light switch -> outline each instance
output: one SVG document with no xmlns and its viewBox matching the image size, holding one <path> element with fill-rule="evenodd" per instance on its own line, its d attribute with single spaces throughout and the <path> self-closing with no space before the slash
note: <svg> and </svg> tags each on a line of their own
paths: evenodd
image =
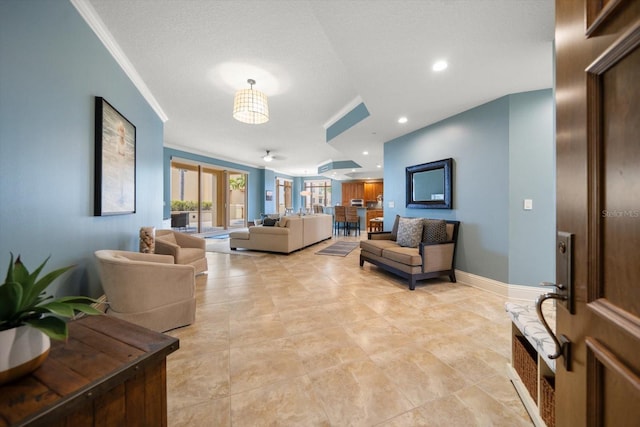
<svg viewBox="0 0 640 427">
<path fill-rule="evenodd" d="M 395 206 L 395 205 L 394 201 L 389 201 L 388 203 L 388 207 L 390 208 L 394 208 Z"/>
<path fill-rule="evenodd" d="M 533 208 L 533 203 L 532 199 L 524 199 L 524 207 L 523 205 L 524 210 L 532 210 Z"/>
</svg>

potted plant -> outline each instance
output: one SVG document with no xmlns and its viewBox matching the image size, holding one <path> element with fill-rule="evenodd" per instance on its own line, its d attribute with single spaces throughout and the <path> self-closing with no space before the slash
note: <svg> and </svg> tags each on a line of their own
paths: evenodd
<svg viewBox="0 0 640 427">
<path fill-rule="evenodd" d="M 78 312 L 89 314 L 103 314 L 90 305 L 96 301 L 92 298 L 80 296 L 68 296 L 57 298 L 44 293 L 48 286 L 63 273 L 74 267 L 66 267 L 55 270 L 38 279 L 41 272 L 47 262 L 49 257 L 36 269 L 30 273 L 21 261 L 20 256 L 14 262 L 12 253 L 5 281 L 0 287 L 0 385 L 35 370 L 47 357 L 50 346 L 50 338 L 61 340 L 66 339 L 68 335 L 66 319 L 71 318 Z"/>
</svg>

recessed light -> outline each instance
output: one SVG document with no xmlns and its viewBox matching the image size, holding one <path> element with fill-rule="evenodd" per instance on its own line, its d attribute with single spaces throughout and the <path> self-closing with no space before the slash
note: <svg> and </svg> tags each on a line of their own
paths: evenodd
<svg viewBox="0 0 640 427">
<path fill-rule="evenodd" d="M 435 62 L 432 67 L 432 70 L 437 72 L 445 70 L 448 66 L 447 62 L 443 60 L 441 60 L 436 62 Z"/>
<path fill-rule="evenodd" d="M 408 121 L 407 117 L 403 117 L 405 116 L 398 118 L 398 123 L 403 124 L 408 122 Z"/>
<path fill-rule="evenodd" d="M 355 169 L 351 169 L 351 172 L 355 172 Z"/>
<path fill-rule="evenodd" d="M 363 154 L 364 155 L 368 155 L 369 154 L 368 151 L 364 151 Z"/>
<path fill-rule="evenodd" d="M 381 168 L 381 165 L 379 164 L 376 165 L 377 168 Z"/>
</svg>

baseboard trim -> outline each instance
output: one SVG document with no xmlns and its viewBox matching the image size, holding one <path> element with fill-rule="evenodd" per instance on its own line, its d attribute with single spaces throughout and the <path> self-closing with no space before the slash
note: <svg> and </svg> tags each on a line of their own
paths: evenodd
<svg viewBox="0 0 640 427">
<path fill-rule="evenodd" d="M 532 302 L 536 301 L 538 296 L 550 290 L 536 286 L 530 286 L 507 284 L 493 279 L 487 278 L 467 272 L 456 270 L 456 275 L 457 281 L 476 288 L 513 300 L 520 300 Z"/>
</svg>

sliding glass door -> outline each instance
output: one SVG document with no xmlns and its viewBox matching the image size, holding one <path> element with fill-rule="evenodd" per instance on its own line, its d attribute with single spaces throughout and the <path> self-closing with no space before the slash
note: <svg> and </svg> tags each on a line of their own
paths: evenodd
<svg viewBox="0 0 640 427">
<path fill-rule="evenodd" d="M 277 211 L 278 214 L 283 215 L 285 214 L 287 210 L 292 211 L 293 207 L 292 190 L 292 181 L 288 179 L 280 178 L 276 178 L 276 189 Z"/>
<path fill-rule="evenodd" d="M 245 227 L 247 223 L 246 220 L 246 174 L 228 172 L 229 212 L 229 228 L 240 228 Z"/>
<path fill-rule="evenodd" d="M 199 164 L 185 160 L 176 160 L 171 161 L 171 208 L 172 228 L 181 231 L 190 233 L 215 234 L 228 229 L 246 226 L 246 174 L 239 172 L 231 172 L 215 168 L 205 164 Z"/>
</svg>

